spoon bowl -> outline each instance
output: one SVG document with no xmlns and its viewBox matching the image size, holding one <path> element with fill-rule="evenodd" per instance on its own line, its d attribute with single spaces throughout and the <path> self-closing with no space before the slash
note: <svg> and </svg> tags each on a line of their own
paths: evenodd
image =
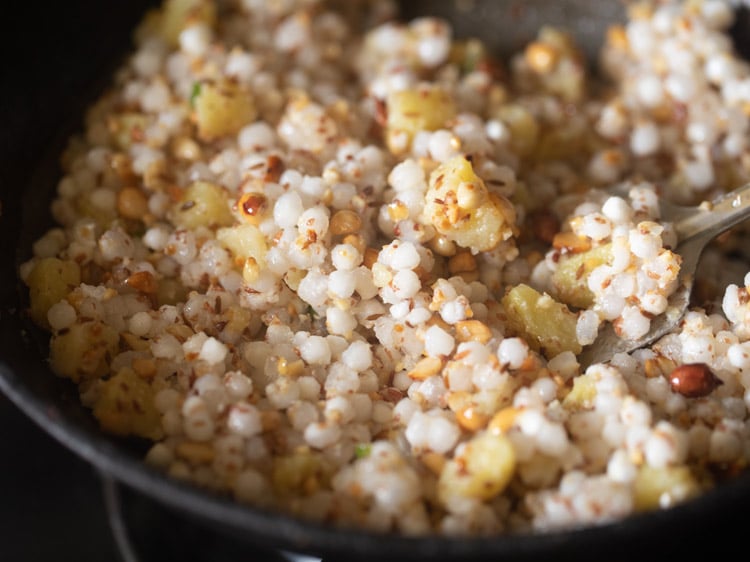
<svg viewBox="0 0 750 562">
<path fill-rule="evenodd" d="M 583 369 L 595 363 L 606 363 L 617 353 L 629 353 L 653 343 L 677 327 L 688 309 L 696 272 L 701 255 L 706 246 L 718 236 L 750 217 L 750 184 L 746 184 L 709 202 L 705 202 L 696 207 L 686 207 L 664 202 L 660 203 L 661 221 L 673 223 L 678 242 L 675 250 L 682 258 L 677 289 L 669 296 L 667 309 L 664 313 L 652 319 L 649 331 L 642 337 L 635 339 L 626 339 L 617 335 L 611 323 L 607 323 L 601 328 L 595 341 L 584 349 L 578 360 Z"/>
</svg>

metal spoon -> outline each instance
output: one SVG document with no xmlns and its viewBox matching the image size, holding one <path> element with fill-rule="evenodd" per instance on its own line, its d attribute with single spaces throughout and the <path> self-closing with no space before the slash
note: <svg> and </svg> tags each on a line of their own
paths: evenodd
<svg viewBox="0 0 750 562">
<path fill-rule="evenodd" d="M 632 340 L 618 337 L 615 333 L 611 323 L 605 324 L 600 330 L 596 340 L 584 349 L 578 359 L 582 369 L 594 363 L 608 362 L 615 354 L 622 352 L 630 352 L 646 346 L 672 331 L 682 319 L 688 307 L 696 269 L 702 252 L 708 243 L 721 234 L 750 216 L 750 183 L 723 195 L 712 202 L 705 202 L 697 207 L 685 207 L 664 202 L 660 203 L 661 221 L 673 223 L 678 241 L 676 251 L 683 259 L 678 279 L 679 287 L 669 298 L 667 311 L 652 320 L 649 332 L 640 338 Z"/>
</svg>

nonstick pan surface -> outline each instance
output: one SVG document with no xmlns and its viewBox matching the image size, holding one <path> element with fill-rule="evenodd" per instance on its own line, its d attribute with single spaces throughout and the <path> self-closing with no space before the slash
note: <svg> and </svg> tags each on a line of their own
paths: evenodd
<svg viewBox="0 0 750 562">
<path fill-rule="evenodd" d="M 47 210 L 60 173 L 56 160 L 69 134 L 81 127 L 84 109 L 107 84 L 109 75 L 129 47 L 131 29 L 151 2 L 143 0 L 104 2 L 73 0 L 43 6 L 19 5 L 12 18 L 6 19 L 5 47 L 0 95 L 0 302 L 0 389 L 43 429 L 110 477 L 169 509 L 187 515 L 210 528 L 253 543 L 340 560 L 548 560 L 638 560 L 730 552 L 745 537 L 738 530 L 750 498 L 750 477 L 745 475 L 704 496 L 668 511 L 636 516 L 619 523 L 574 531 L 531 536 L 506 536 L 476 539 L 453 539 L 442 537 L 410 538 L 331 528 L 244 506 L 166 477 L 142 463 L 145 444 L 136 441 L 120 440 L 102 434 L 90 414 L 80 405 L 74 384 L 53 376 L 46 363 L 46 336 L 23 317 L 24 291 L 17 278 L 17 265 L 29 256 L 32 242 L 52 224 Z M 574 31 L 590 54 L 595 52 L 608 23 L 619 16 L 622 7 L 617 2 L 485 2 L 405 2 L 405 17 L 427 12 L 451 18 L 459 35 L 481 36 L 500 52 L 512 51 L 529 40 L 541 22 L 561 24 Z M 24 451 L 5 452 L 3 463 Z"/>
</svg>

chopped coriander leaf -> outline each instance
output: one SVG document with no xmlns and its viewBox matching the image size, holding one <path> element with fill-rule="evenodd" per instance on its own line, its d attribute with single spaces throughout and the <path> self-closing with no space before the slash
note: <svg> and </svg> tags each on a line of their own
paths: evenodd
<svg viewBox="0 0 750 562">
<path fill-rule="evenodd" d="M 371 444 L 358 444 L 355 448 L 355 457 L 359 459 L 369 456 L 371 449 Z"/>
<path fill-rule="evenodd" d="M 200 82 L 195 82 L 192 87 L 190 98 L 190 103 L 191 107 L 195 107 L 195 102 L 198 96 L 200 95 L 202 86 Z"/>
</svg>

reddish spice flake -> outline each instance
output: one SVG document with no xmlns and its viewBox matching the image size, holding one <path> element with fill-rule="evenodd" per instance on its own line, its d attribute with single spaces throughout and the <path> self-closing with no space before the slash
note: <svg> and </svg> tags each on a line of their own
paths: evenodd
<svg viewBox="0 0 750 562">
<path fill-rule="evenodd" d="M 142 293 L 149 294 L 157 293 L 158 287 L 158 282 L 154 276 L 149 271 L 140 271 L 134 273 L 128 277 L 125 281 L 127 285 Z"/>
<path fill-rule="evenodd" d="M 283 161 L 276 155 L 271 155 L 267 157 L 266 166 L 266 172 L 264 177 L 264 181 L 271 182 L 277 182 L 280 178 L 284 168 Z"/>
<path fill-rule="evenodd" d="M 682 365 L 673 370 L 669 376 L 669 380 L 672 390 L 688 398 L 699 398 L 709 395 L 712 391 L 723 383 L 712 371 L 705 363 L 695 363 Z"/>
<path fill-rule="evenodd" d="M 387 123 L 387 106 L 384 100 L 375 97 L 375 113 L 374 118 L 376 123 L 381 127 L 385 127 Z"/>
<path fill-rule="evenodd" d="M 576 271 L 575 278 L 578 280 L 582 279 L 582 278 L 586 272 L 585 264 L 582 263 L 577 269 Z M 557 262 L 557 260 L 554 261 Z"/>
</svg>

